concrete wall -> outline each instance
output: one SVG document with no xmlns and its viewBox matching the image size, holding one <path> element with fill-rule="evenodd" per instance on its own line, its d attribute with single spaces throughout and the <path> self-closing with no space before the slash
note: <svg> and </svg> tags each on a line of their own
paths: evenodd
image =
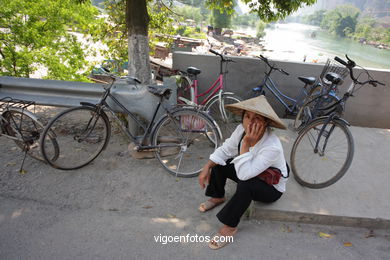
<svg viewBox="0 0 390 260">
<path fill-rule="evenodd" d="M 390 128 L 390 70 L 368 70 L 373 78 L 386 84 L 386 86 L 379 86 L 374 88 L 367 84 L 357 92 L 355 96 L 350 98 L 347 103 L 344 118 L 349 121 L 352 125 L 368 127 L 385 128 Z M 264 73 L 266 66 L 260 59 L 244 57 L 231 57 L 236 63 L 229 63 L 226 79 L 226 90 L 233 92 L 244 99 L 252 88 L 259 84 L 264 77 Z M 303 84 L 297 77 L 300 76 L 319 76 L 323 68 L 323 64 L 314 64 L 295 62 L 274 61 L 278 67 L 282 68 L 291 75 L 287 76 L 276 71 L 271 76 L 281 91 L 291 97 L 295 97 L 298 93 Z M 213 82 L 217 78 L 219 71 L 219 57 L 212 55 L 208 55 L 180 52 L 173 53 L 173 69 L 185 70 L 187 67 L 192 66 L 199 68 L 202 72 L 198 77 L 200 86 L 200 90 L 206 90 Z M 281 116 L 285 115 L 284 108 L 272 94 L 268 91 L 266 96 L 277 113 Z M 344 83 L 340 88 L 339 96 L 341 97 L 348 87 L 351 81 L 348 76 Z M 359 75 L 362 71 L 356 68 L 355 75 Z"/>
</svg>

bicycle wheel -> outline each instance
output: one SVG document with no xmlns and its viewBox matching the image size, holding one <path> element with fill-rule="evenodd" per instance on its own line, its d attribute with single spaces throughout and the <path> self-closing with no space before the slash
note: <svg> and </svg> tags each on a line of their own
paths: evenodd
<svg viewBox="0 0 390 260">
<path fill-rule="evenodd" d="M 185 104 L 186 102 L 179 98 L 183 98 L 187 100 L 192 101 L 191 96 L 191 85 L 192 85 L 191 81 L 188 77 L 184 76 L 181 76 L 177 85 L 178 85 L 177 92 L 177 100 L 178 104 Z"/>
<path fill-rule="evenodd" d="M 326 111 L 320 110 L 320 109 L 328 107 L 337 102 L 338 100 L 339 99 L 332 95 L 328 95 L 324 96 L 321 96 L 309 99 L 301 106 L 297 114 L 293 123 L 293 130 L 298 131 L 300 131 L 306 126 L 314 119 L 324 115 Z"/>
<path fill-rule="evenodd" d="M 329 186 L 339 180 L 347 171 L 352 161 L 354 152 L 354 145 L 353 138 L 346 124 L 339 120 L 333 120 L 327 124 L 320 137 L 321 130 L 328 118 L 321 118 L 314 121 L 302 130 L 293 145 L 290 160 L 294 176 L 298 183 L 309 188 L 323 188 Z M 319 138 L 318 152 L 315 149 L 316 143 Z"/>
<path fill-rule="evenodd" d="M 176 176 L 183 177 L 192 177 L 197 175 L 208 160 L 210 155 L 218 146 L 220 142 L 219 134 L 216 127 L 211 119 L 201 111 L 187 108 L 183 108 L 172 113 L 172 115 L 165 115 L 156 125 L 153 131 L 151 144 L 158 147 L 155 153 L 156 157 L 165 169 L 170 173 Z"/>
<path fill-rule="evenodd" d="M 37 160 L 44 161 L 40 151 L 39 141 L 43 131 L 44 127 L 42 123 L 36 118 L 34 114 L 26 110 L 10 108 L 9 110 L 5 111 L 2 115 L 5 121 L 3 124 L 3 130 L 7 135 L 17 138 L 13 139 L 17 146 L 27 153 L 28 155 Z M 58 156 L 58 145 L 55 139 L 51 137 L 48 140 L 48 144 L 53 152 L 54 157 Z"/>
<path fill-rule="evenodd" d="M 101 152 L 106 146 L 109 140 L 111 130 L 108 117 L 102 110 L 100 114 L 96 114 L 96 108 L 92 107 L 82 106 L 81 107 L 71 108 L 64 111 L 57 115 L 45 128 L 41 141 L 41 148 L 44 159 L 52 166 L 59 169 L 66 170 L 78 169 L 92 162 Z M 58 158 L 53 159 L 52 151 L 48 147 L 48 140 L 54 134 L 59 147 L 59 154 Z"/>
<path fill-rule="evenodd" d="M 241 99 L 235 95 L 231 94 L 227 94 L 223 93 L 222 96 L 222 105 L 219 101 L 218 95 L 216 96 L 206 105 L 205 109 L 208 113 L 216 122 L 220 128 L 223 140 L 231 136 L 237 125 L 241 123 L 242 117 L 233 113 L 226 109 L 225 110 L 225 105 L 232 104 L 242 101 Z M 223 115 L 225 112 L 226 116 Z"/>
</svg>

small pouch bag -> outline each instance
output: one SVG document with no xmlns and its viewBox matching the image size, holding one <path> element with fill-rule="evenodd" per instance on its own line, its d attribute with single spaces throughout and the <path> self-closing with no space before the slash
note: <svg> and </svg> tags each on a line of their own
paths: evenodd
<svg viewBox="0 0 390 260">
<path fill-rule="evenodd" d="M 283 177 L 282 173 L 281 172 L 278 168 L 272 167 L 270 167 L 264 171 L 257 176 L 259 178 L 266 183 L 270 185 L 274 185 L 279 183 L 281 177 Z"/>
<path fill-rule="evenodd" d="M 290 170 L 288 165 L 286 162 L 287 172 L 288 173 L 287 177 L 284 177 L 281 172 L 280 169 L 274 167 L 270 167 L 258 175 L 256 176 L 259 178 L 263 181 L 269 185 L 274 185 L 279 183 L 281 177 L 282 178 L 288 178 Z M 241 144 L 240 144 L 242 140 L 245 135 L 245 132 L 244 132 L 239 142 L 238 149 L 238 153 L 240 152 L 240 148 Z"/>
</svg>

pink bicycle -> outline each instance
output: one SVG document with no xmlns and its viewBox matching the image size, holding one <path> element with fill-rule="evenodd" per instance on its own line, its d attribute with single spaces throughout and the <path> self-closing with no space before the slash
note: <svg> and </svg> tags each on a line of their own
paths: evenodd
<svg viewBox="0 0 390 260">
<path fill-rule="evenodd" d="M 221 130 L 223 139 L 229 137 L 236 127 L 241 121 L 241 117 L 234 114 L 225 109 L 225 105 L 239 102 L 243 100 L 232 92 L 225 92 L 224 87 L 225 77 L 227 73 L 227 64 L 234 61 L 211 49 L 210 52 L 220 57 L 220 72 L 218 77 L 209 89 L 202 93 L 198 93 L 198 81 L 197 77 L 202 71 L 194 67 L 188 67 L 186 72 L 180 72 L 181 77 L 180 78 L 177 95 L 179 104 L 185 104 L 199 107 L 206 111 L 215 119 Z"/>
</svg>

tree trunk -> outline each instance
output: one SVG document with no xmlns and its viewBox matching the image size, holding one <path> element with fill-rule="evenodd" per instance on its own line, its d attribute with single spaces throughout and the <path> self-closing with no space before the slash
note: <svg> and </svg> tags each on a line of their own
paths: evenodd
<svg viewBox="0 0 390 260">
<path fill-rule="evenodd" d="M 148 32 L 149 16 L 147 11 L 147 7 L 146 0 L 127 0 L 126 9 L 126 19 L 127 27 L 129 31 L 128 45 L 129 61 L 129 66 L 128 68 L 130 76 L 136 77 L 141 80 L 142 84 L 150 84 L 152 80 L 151 75 L 150 63 L 149 58 Z"/>
</svg>

